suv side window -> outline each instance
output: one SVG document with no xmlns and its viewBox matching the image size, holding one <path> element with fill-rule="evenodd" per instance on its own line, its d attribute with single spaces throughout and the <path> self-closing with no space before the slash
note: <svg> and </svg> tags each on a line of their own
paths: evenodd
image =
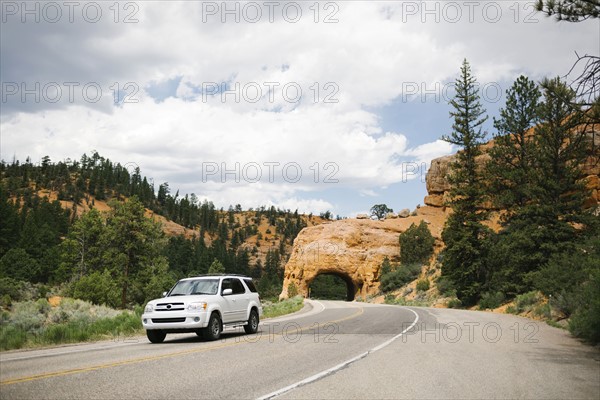
<svg viewBox="0 0 600 400">
<path fill-rule="evenodd" d="M 251 279 L 244 279 L 244 281 L 249 290 L 253 293 L 257 293 L 257 291 L 256 287 Z"/>
<path fill-rule="evenodd" d="M 238 279 L 232 279 L 232 284 L 233 294 L 241 294 L 245 293 L 245 289 L 240 280 Z"/>
<path fill-rule="evenodd" d="M 221 288 L 221 292 L 222 294 L 225 289 L 233 289 L 232 286 L 232 279 L 228 278 L 227 279 L 223 279 L 222 282 Z"/>
</svg>

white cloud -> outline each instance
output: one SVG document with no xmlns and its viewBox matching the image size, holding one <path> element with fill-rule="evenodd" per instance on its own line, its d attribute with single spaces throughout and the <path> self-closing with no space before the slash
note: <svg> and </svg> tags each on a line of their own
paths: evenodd
<svg viewBox="0 0 600 400">
<path fill-rule="evenodd" d="M 20 24 L 20 16 L 3 24 L 1 68 L 4 83 L 24 83 L 29 88 L 57 81 L 64 91 L 60 102 L 33 101 L 30 94 L 23 102 L 20 92 L 2 99 L 0 156 L 5 160 L 30 155 L 35 160 L 47 154 L 58 160 L 95 149 L 116 161 L 136 163 L 157 182 L 166 181 L 183 192 L 199 194 L 225 206 L 238 203 L 246 207 L 270 204 L 319 212 L 337 207 L 347 211 L 359 208 L 344 194 L 343 200 L 329 194 L 341 188 L 366 197 L 377 195 L 377 190 L 417 176 L 410 163 L 423 164 L 454 149 L 442 140 L 429 143 L 402 135 L 402 129 L 383 132 L 376 107 L 388 104 L 403 93 L 409 84 L 430 88 L 436 83 L 453 81 L 463 58 L 468 57 L 481 83 L 512 79 L 521 72 L 537 77 L 566 73 L 570 64 L 568 56 L 574 49 L 583 53 L 597 50 L 598 40 L 590 40 L 596 28 L 591 24 L 558 24 L 537 14 L 535 23 L 524 23 L 530 12 L 522 6 L 517 16 L 515 3 L 502 3 L 502 18 L 496 23 L 490 22 L 491 8 L 485 15 L 476 7 L 473 22 L 469 22 L 466 3 L 459 3 L 463 18 L 457 23 L 446 22 L 454 16 L 443 2 L 372 2 L 364 1 L 319 3 L 319 22 L 315 24 L 314 3 L 302 3 L 302 16 L 297 23 L 287 22 L 281 11 L 290 2 L 280 3 L 271 24 L 266 9 L 258 23 L 232 22 L 221 23 L 222 14 L 207 14 L 209 4 L 222 6 L 222 2 L 136 2 L 135 24 L 113 23 L 110 3 L 103 4 L 105 18 L 93 25 L 80 19 L 74 22 Z M 143 88 L 180 78 L 176 96 L 156 103 Z M 95 103 L 85 100 L 80 89 L 91 82 L 102 87 L 103 98 Z M 139 102 L 116 107 L 112 104 L 116 88 Z M 224 82 L 234 93 L 202 96 L 202 89 L 213 91 Z M 234 176 L 253 172 L 254 162 L 262 168 L 259 182 Z M 74 102 L 69 101 L 64 82 L 77 82 Z M 207 162 L 220 167 L 216 174 L 206 176 Z M 222 167 L 239 170 L 220 179 Z M 303 176 L 295 182 L 294 164 L 298 165 Z M 303 94 L 299 101 L 291 101 L 298 86 Z M 554 46 L 552 52 L 540 44 L 540 37 Z M 274 182 L 268 182 L 269 165 L 274 166 Z M 327 15 L 337 18 L 338 23 L 322 23 Z M 243 10 L 250 2 L 228 3 Z M 121 10 L 121 20 L 130 10 Z M 423 7 L 435 10 L 429 15 Z"/>
</svg>

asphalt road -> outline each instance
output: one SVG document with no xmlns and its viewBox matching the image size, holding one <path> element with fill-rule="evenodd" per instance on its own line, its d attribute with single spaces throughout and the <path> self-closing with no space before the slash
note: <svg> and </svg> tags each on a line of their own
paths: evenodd
<svg viewBox="0 0 600 400">
<path fill-rule="evenodd" d="M 262 321 L 257 335 L 245 335 L 238 331 L 226 331 L 220 341 L 206 342 L 192 334 L 168 335 L 164 344 L 150 344 L 145 337 L 118 338 L 110 341 L 37 350 L 0 352 L 0 399 L 99 399 L 154 398 L 158 399 L 275 398 L 309 399 L 398 398 L 521 398 L 540 399 L 573 398 L 600 399 L 600 351 L 571 338 L 565 331 L 515 316 L 476 312 L 326 301 L 312 302 L 312 310 L 281 318 Z"/>
</svg>

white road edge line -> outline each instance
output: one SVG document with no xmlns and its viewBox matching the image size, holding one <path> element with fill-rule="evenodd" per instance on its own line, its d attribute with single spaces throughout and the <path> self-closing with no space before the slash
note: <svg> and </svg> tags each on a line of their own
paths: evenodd
<svg viewBox="0 0 600 400">
<path fill-rule="evenodd" d="M 334 373 L 355 362 L 368 356 L 368 355 L 384 348 L 402 336 L 416 325 L 419 319 L 418 314 L 413 310 L 409 308 L 405 308 L 410 311 L 415 315 L 415 319 L 410 326 L 397 335 L 383 343 L 369 350 L 339 364 L 326 370 L 320 372 L 314 375 L 275 391 L 260 397 L 256 400 L 268 400 L 276 397 L 295 389 L 323 378 Z"/>
</svg>

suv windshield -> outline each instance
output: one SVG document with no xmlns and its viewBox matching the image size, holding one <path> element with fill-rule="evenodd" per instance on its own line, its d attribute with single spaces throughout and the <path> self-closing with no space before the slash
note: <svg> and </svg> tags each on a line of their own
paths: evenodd
<svg viewBox="0 0 600 400">
<path fill-rule="evenodd" d="M 217 294 L 219 279 L 198 279 L 196 280 L 188 280 L 180 281 L 176 284 L 168 295 L 169 296 L 198 295 L 213 295 Z"/>
</svg>

